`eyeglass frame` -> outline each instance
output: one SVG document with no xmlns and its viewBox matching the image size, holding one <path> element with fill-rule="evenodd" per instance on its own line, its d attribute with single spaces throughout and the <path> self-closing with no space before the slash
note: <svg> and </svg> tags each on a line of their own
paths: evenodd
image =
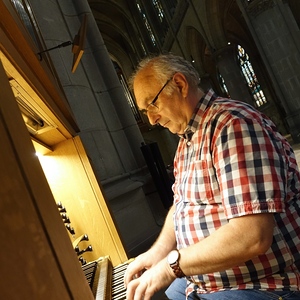
<svg viewBox="0 0 300 300">
<path fill-rule="evenodd" d="M 173 76 L 170 78 L 169 78 L 159 91 L 152 101 L 149 103 L 145 109 L 140 110 L 143 114 L 147 115 L 149 111 L 148 112 L 149 106 L 156 107 L 158 110 L 159 108 L 155 103 L 158 99 L 159 96 L 164 89 L 167 85 L 173 78 Z"/>
</svg>

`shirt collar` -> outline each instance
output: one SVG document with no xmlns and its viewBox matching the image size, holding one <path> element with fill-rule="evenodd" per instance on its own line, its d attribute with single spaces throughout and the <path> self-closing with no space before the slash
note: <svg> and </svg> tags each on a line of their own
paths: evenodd
<svg viewBox="0 0 300 300">
<path fill-rule="evenodd" d="M 202 116 L 204 112 L 210 104 L 211 102 L 217 98 L 217 96 L 214 92 L 213 89 L 209 89 L 207 93 L 200 99 L 189 122 L 185 130 L 184 129 L 184 133 L 179 135 L 182 138 L 189 140 L 191 140 L 191 139 L 193 135 L 196 131 L 200 122 Z"/>
</svg>

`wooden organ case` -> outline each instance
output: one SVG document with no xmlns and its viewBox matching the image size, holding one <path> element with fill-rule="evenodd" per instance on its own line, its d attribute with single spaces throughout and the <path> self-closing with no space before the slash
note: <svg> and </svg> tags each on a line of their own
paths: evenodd
<svg viewBox="0 0 300 300">
<path fill-rule="evenodd" d="M 87 233 L 93 250 L 83 253 L 87 262 L 105 261 L 101 273 L 110 268 L 112 277 L 116 266 L 120 265 L 128 259 L 124 248 L 90 164 L 80 139 L 76 133 L 77 127 L 64 103 L 59 103 L 63 96 L 33 51 L 34 47 L 28 44 L 28 34 L 18 23 L 15 14 L 4 1 L 0 1 L 1 16 L 0 27 L 0 116 L 1 156 L 0 173 L 1 249 L 0 261 L 1 265 L 1 298 L 13 300 L 26 299 L 79 299 L 94 299 L 89 283 L 81 266 L 72 244 L 75 239 Z M 20 104 L 15 100 L 19 96 L 24 103 L 22 91 L 33 100 L 33 110 L 44 113 L 51 128 L 35 135 L 31 132 L 30 136 L 20 112 Z M 68 208 L 68 215 L 75 229 L 74 235 L 66 230 L 57 207 L 57 201 L 62 203 Z M 36 155 L 36 150 L 44 153 L 39 159 Z M 79 245 L 85 247 L 83 239 Z"/>
</svg>

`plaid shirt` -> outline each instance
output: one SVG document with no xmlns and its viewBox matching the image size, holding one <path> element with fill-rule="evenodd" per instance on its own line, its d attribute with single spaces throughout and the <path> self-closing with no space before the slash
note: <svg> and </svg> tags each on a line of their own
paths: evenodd
<svg viewBox="0 0 300 300">
<path fill-rule="evenodd" d="M 186 131 L 185 137 L 180 140 L 174 161 L 175 182 L 173 186 L 174 195 L 175 211 L 173 218 L 175 227 L 178 249 L 183 248 L 202 240 L 223 225 L 227 224 L 229 219 L 251 214 L 266 213 L 273 213 L 276 224 L 273 239 L 273 244 L 265 254 L 257 256 L 241 265 L 224 271 L 188 277 L 188 283 L 187 294 L 194 290 L 200 293 L 207 293 L 229 289 L 247 289 L 298 290 L 300 286 L 300 177 L 294 153 L 287 141 L 277 131 L 274 124 L 266 117 L 246 103 L 218 97 L 210 90 L 200 101 Z"/>
</svg>

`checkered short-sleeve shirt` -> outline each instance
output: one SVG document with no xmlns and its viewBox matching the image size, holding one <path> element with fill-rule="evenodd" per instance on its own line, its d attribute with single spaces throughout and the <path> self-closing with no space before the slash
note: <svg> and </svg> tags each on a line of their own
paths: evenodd
<svg viewBox="0 0 300 300">
<path fill-rule="evenodd" d="M 187 289 L 187 293 L 195 290 L 199 293 L 205 293 L 228 289 L 282 289 L 297 290 L 300 286 L 300 192 L 300 177 L 295 157 L 293 151 L 288 143 L 276 129 L 273 123 L 259 112 L 245 103 L 218 97 L 210 90 L 200 101 L 195 113 L 186 131 L 186 137 L 180 140 L 174 161 L 175 182 L 173 186 L 175 208 L 175 212 L 173 217 L 177 240 L 178 248 L 186 247 L 203 239 L 233 218 L 251 214 L 268 213 L 273 213 L 277 225 L 274 231 L 273 244 L 267 252 L 231 269 L 210 274 L 201 274 L 188 278 L 190 283 Z"/>
</svg>

